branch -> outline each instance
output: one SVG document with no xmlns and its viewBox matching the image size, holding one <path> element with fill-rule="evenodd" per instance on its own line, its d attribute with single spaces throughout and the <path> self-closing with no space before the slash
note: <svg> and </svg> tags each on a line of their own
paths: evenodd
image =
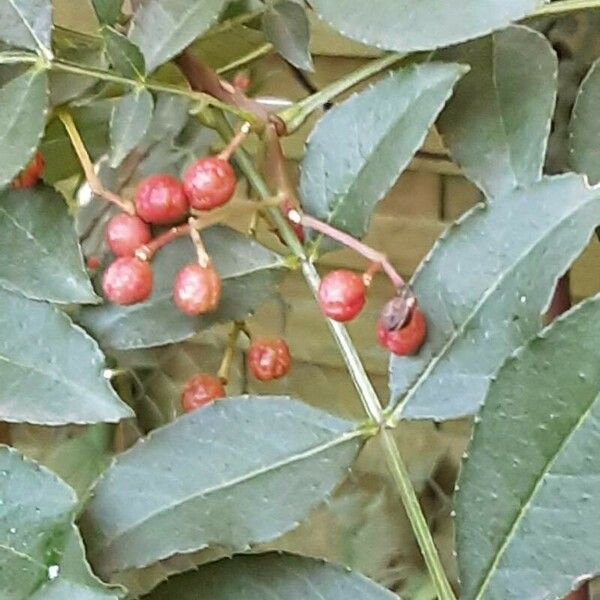
<svg viewBox="0 0 600 600">
<path fill-rule="evenodd" d="M 337 96 L 363 81 L 401 61 L 406 56 L 398 53 L 392 53 L 371 61 L 364 66 L 325 87 L 318 92 L 307 97 L 279 113 L 279 117 L 283 123 L 288 134 L 296 131 L 314 111 L 332 100 Z M 414 55 L 410 55 L 414 60 Z"/>
<path fill-rule="evenodd" d="M 189 81 L 192 88 L 197 91 L 213 97 L 227 105 L 236 107 L 245 112 L 252 114 L 255 120 L 260 121 L 264 127 L 265 123 L 279 121 L 278 117 L 272 117 L 266 109 L 259 103 L 249 98 L 242 92 L 236 89 L 226 81 L 221 80 L 217 73 L 194 56 L 191 52 L 186 50 L 174 60 Z M 283 133 L 281 121 L 277 128 Z"/>
<path fill-rule="evenodd" d="M 95 172 L 94 166 L 86 149 L 83 141 L 72 117 L 66 110 L 59 110 L 58 116 L 64 126 L 84 172 L 85 177 L 92 193 L 117 206 L 125 212 L 131 215 L 135 214 L 135 210 L 132 203 L 123 199 L 117 194 L 105 188 Z"/>
<path fill-rule="evenodd" d="M 345 327 L 340 323 L 327 319 L 328 325 L 337 344 L 361 399 L 365 411 L 381 433 L 387 463 L 395 483 L 440 600 L 455 600 L 455 596 L 446 575 L 424 515 L 420 507 L 417 495 L 411 483 L 407 467 L 403 461 L 391 432 L 385 429 L 385 416 L 382 406 L 355 348 Z M 275 224 L 282 239 L 301 262 L 303 274 L 315 298 L 317 298 L 320 279 L 315 267 L 307 258 L 301 245 L 279 209 L 269 208 L 267 212 Z M 238 165 L 260 197 L 266 202 L 272 194 L 267 185 L 255 168 L 250 158 L 242 148 L 234 155 Z M 225 141 L 231 139 L 233 132 L 223 115 L 218 116 L 216 126 L 217 130 Z"/>
<path fill-rule="evenodd" d="M 377 264 L 385 271 L 397 292 L 408 289 L 407 285 L 395 269 L 388 259 L 386 255 L 376 250 L 350 235 L 337 229 L 329 224 L 323 222 L 309 215 L 301 214 L 297 210 L 292 210 L 287 214 L 288 219 L 293 222 L 312 229 L 321 233 L 337 241 L 361 255 L 373 263 Z"/>
</svg>

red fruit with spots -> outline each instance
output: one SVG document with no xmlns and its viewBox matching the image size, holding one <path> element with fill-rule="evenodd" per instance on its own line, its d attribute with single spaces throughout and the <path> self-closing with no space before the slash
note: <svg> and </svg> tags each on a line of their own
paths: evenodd
<svg viewBox="0 0 600 600">
<path fill-rule="evenodd" d="M 151 240 L 152 236 L 149 225 L 137 216 L 122 213 L 114 216 L 110 219 L 106 226 L 105 233 L 105 240 L 112 253 L 116 256 L 133 256 L 137 248 L 147 243 Z"/>
<path fill-rule="evenodd" d="M 121 305 L 129 305 L 138 303 L 147 299 L 152 290 L 153 275 L 149 264 L 134 257 L 119 257 L 104 272 L 102 285 L 105 298 L 111 303 Z"/>
<path fill-rule="evenodd" d="M 176 179 L 168 175 L 154 175 L 142 181 L 137 187 L 134 199 L 137 215 L 146 222 L 158 225 L 167 225 L 182 221 L 188 211 L 188 203 L 181 183 Z"/>
<path fill-rule="evenodd" d="M 235 174 L 229 162 L 217 157 L 207 157 L 196 160 L 185 172 L 183 178 L 183 187 L 191 207 L 201 211 L 210 210 L 228 202 L 235 192 L 236 180 Z"/>
<path fill-rule="evenodd" d="M 11 186 L 16 189 L 32 188 L 38 181 L 43 171 L 45 164 L 44 159 L 41 153 L 37 151 L 33 158 L 28 164 L 11 183 Z"/>
<path fill-rule="evenodd" d="M 178 309 L 183 313 L 189 316 L 195 316 L 214 311 L 218 306 L 221 294 L 221 280 L 219 275 L 211 265 L 204 267 L 196 263 L 192 263 L 182 268 L 178 273 L 175 280 L 173 290 L 173 299 Z"/>
<path fill-rule="evenodd" d="M 324 314 L 335 321 L 343 322 L 350 321 L 358 315 L 364 306 L 366 299 L 366 289 L 362 277 L 350 271 L 344 270 L 337 270 L 329 273 L 324 277 L 320 285 L 318 293 L 319 303 Z"/>
<path fill-rule="evenodd" d="M 248 352 L 247 359 L 248 366 L 255 378 L 261 381 L 270 381 L 283 377 L 288 373 L 290 366 L 290 356 L 289 349 L 284 340 L 278 338 L 259 340 L 252 343 Z"/>
<path fill-rule="evenodd" d="M 419 309 L 415 307 L 401 327 L 397 329 L 389 330 L 387 327 L 386 321 L 383 317 L 379 319 L 377 326 L 377 332 L 379 343 L 384 347 L 397 356 L 407 356 L 415 354 L 419 351 L 425 340 L 427 332 L 427 327 L 425 318 L 423 314 Z"/>
<path fill-rule="evenodd" d="M 202 373 L 195 376 L 188 380 L 185 385 L 181 397 L 181 404 L 184 412 L 189 413 L 227 395 L 221 382 L 218 378 L 211 375 Z"/>
</svg>

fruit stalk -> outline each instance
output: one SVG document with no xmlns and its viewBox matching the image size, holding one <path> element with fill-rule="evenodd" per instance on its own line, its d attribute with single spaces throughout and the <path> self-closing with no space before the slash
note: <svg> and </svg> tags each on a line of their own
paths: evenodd
<svg viewBox="0 0 600 600">
<path fill-rule="evenodd" d="M 410 480 L 409 473 L 391 433 L 386 428 L 384 411 L 377 395 L 346 329 L 343 324 L 327 319 L 328 324 L 339 348 L 366 412 L 372 421 L 378 426 L 375 432 L 380 431 L 385 438 L 384 450 L 386 459 L 422 554 L 433 581 L 440 600 L 455 600 L 455 596 L 446 575 L 434 542 L 419 504 L 418 498 Z M 278 209 L 271 208 L 267 211 L 284 241 L 301 262 L 304 276 L 315 297 L 318 297 L 320 278 L 313 264 L 307 259 L 303 247 L 292 230 L 288 221 Z M 262 199 L 267 200 L 271 197 L 271 192 L 249 157 L 243 149 L 239 149 L 234 157 L 254 189 Z M 226 141 L 233 135 L 230 126 L 221 114 L 217 121 L 217 130 Z"/>
<path fill-rule="evenodd" d="M 224 386 L 227 385 L 229 379 L 229 375 L 235 352 L 237 346 L 237 342 L 240 332 L 244 330 L 245 326 L 244 322 L 234 322 L 234 323 L 228 336 L 226 346 L 220 366 L 217 375 Z"/>
<path fill-rule="evenodd" d="M 359 240 L 344 232 L 307 214 L 301 214 L 296 210 L 292 210 L 288 212 L 288 219 L 293 222 L 312 229 L 321 233 L 335 240 L 366 258 L 372 263 L 379 264 L 389 278 L 398 293 L 408 286 L 397 272 L 388 259 L 386 255 L 372 248 Z"/>
<path fill-rule="evenodd" d="M 95 169 L 72 117 L 67 111 L 62 110 L 57 113 L 64 126 L 84 172 L 85 177 L 92 193 L 117 206 L 122 210 L 130 215 L 134 215 L 135 211 L 133 205 L 129 202 L 123 199 L 117 194 L 105 188 L 96 174 Z"/>
</svg>

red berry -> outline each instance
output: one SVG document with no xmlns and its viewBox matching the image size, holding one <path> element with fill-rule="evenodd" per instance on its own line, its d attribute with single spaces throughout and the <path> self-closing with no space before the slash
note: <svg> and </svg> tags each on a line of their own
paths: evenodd
<svg viewBox="0 0 600 600">
<path fill-rule="evenodd" d="M 149 242 L 152 236 L 150 226 L 137 216 L 130 215 L 125 213 L 121 213 L 112 217 L 106 225 L 105 234 L 105 240 L 112 253 L 116 256 L 133 256 L 137 248 Z"/>
<path fill-rule="evenodd" d="M 31 188 L 37 183 L 43 171 L 45 164 L 44 159 L 41 153 L 38 150 L 34 156 L 28 164 L 11 183 L 13 188 L 18 189 Z"/>
<path fill-rule="evenodd" d="M 203 373 L 195 376 L 188 380 L 185 385 L 181 397 L 181 403 L 183 410 L 187 413 L 202 407 L 210 403 L 215 400 L 225 397 L 226 393 L 221 381 L 216 377 Z"/>
<path fill-rule="evenodd" d="M 188 204 L 181 183 L 176 179 L 168 175 L 154 175 L 145 179 L 138 185 L 134 199 L 137 213 L 145 222 L 160 225 L 166 225 L 182 221 L 188 210 Z"/>
<path fill-rule="evenodd" d="M 221 292 L 221 278 L 211 265 L 203 267 L 197 263 L 192 263 L 182 268 L 178 273 L 175 280 L 173 290 L 173 299 L 178 309 L 183 313 L 189 316 L 195 316 L 215 310 L 219 304 Z"/>
<path fill-rule="evenodd" d="M 104 273 L 102 286 L 105 297 L 110 302 L 120 305 L 128 305 L 138 303 L 147 299 L 152 290 L 152 283 L 153 277 L 151 268 L 149 264 L 134 257 L 119 257 L 108 267 Z"/>
<path fill-rule="evenodd" d="M 392 331 L 387 329 L 383 318 L 380 318 L 377 325 L 377 333 L 380 344 L 394 354 L 400 356 L 406 356 L 416 354 L 424 343 L 427 331 L 427 325 L 423 314 L 416 306 L 412 311 L 408 318 L 400 328 Z"/>
<path fill-rule="evenodd" d="M 299 241 L 302 243 L 305 241 L 304 230 L 301 224 L 295 223 L 288 219 L 288 223 L 294 232 Z M 286 197 L 282 202 L 280 206 L 280 209 L 283 215 L 287 218 L 290 211 L 295 209 L 294 205 L 290 199 Z"/>
<path fill-rule="evenodd" d="M 86 267 L 91 271 L 95 271 L 99 268 L 101 263 L 99 258 L 96 256 L 91 256 L 86 259 Z"/>
<path fill-rule="evenodd" d="M 266 339 L 253 342 L 248 352 L 247 359 L 248 366 L 255 378 L 261 381 L 268 381 L 281 378 L 288 373 L 290 366 L 290 356 L 289 349 L 284 340 L 277 338 L 275 339 Z"/>
<path fill-rule="evenodd" d="M 228 161 L 215 157 L 206 157 L 196 161 L 185 171 L 183 179 L 183 186 L 191 207 L 197 210 L 209 210 L 227 203 L 234 194 L 236 183 L 235 173 Z"/>
<path fill-rule="evenodd" d="M 357 316 L 364 306 L 366 299 L 365 295 L 366 291 L 362 278 L 358 275 L 350 271 L 344 270 L 337 270 L 329 273 L 324 277 L 320 285 L 318 295 L 319 299 L 319 303 L 324 314 L 335 321 L 344 322 L 351 320 Z"/>
</svg>

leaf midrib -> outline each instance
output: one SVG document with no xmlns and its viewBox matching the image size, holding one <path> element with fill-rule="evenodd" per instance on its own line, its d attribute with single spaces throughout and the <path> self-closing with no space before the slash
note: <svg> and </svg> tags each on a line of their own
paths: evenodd
<svg viewBox="0 0 600 600">
<path fill-rule="evenodd" d="M 589 406 L 585 409 L 568 434 L 561 443 L 554 454 L 548 461 L 535 482 L 528 496 L 526 501 L 522 503 L 506 536 L 488 569 L 485 574 L 474 600 L 480 600 L 493 576 L 499 563 L 513 538 L 521 522 L 526 515 L 541 486 L 543 485 L 545 478 L 551 471 L 554 465 L 574 435 L 584 423 L 595 406 L 597 401 L 600 397 L 600 392 L 591 399 Z"/>
<path fill-rule="evenodd" d="M 165 49 L 169 47 L 188 23 L 188 19 L 198 10 L 199 14 L 204 7 L 200 4 L 191 2 L 189 9 L 182 14 L 178 24 L 171 13 L 167 12 L 160 2 L 157 1 L 155 5 L 167 18 L 174 26 L 169 35 L 161 45 L 155 46 L 151 46 L 153 51 L 149 58 L 148 63 L 154 64 L 156 57 L 164 53 Z M 221 0 L 221 6 L 216 15 L 209 18 L 205 30 L 217 19 L 222 9 L 223 0 Z M 198 31 L 197 36 L 201 35 L 203 31 Z M 146 69 L 150 68 L 146 64 Z"/>
<path fill-rule="evenodd" d="M 148 522 L 163 514 L 174 510 L 190 501 L 195 500 L 199 497 L 206 498 L 215 493 L 219 493 L 263 475 L 271 473 L 295 463 L 307 460 L 321 453 L 363 436 L 363 432 L 357 429 L 344 433 L 336 438 L 262 467 L 256 468 L 206 489 L 200 490 L 160 509 L 153 511 L 137 522 L 130 525 L 125 529 L 104 540 L 101 546 L 92 552 L 96 555 L 100 552 L 105 553 L 121 538 L 144 526 Z M 137 560 L 130 566 L 137 566 Z"/>
<path fill-rule="evenodd" d="M 567 213 L 563 214 L 560 220 L 550 227 L 545 235 L 540 237 L 522 253 L 518 257 L 496 282 L 486 290 L 467 317 L 449 338 L 440 351 L 425 367 L 421 373 L 417 375 L 415 381 L 407 390 L 401 402 L 394 408 L 393 415 L 397 417 L 400 416 L 405 406 L 412 398 L 423 383 L 436 367 L 447 355 L 454 343 L 461 338 L 467 327 L 499 287 L 507 278 L 538 245 L 545 241 L 573 215 L 577 213 L 592 202 L 598 201 L 598 196 L 590 196 L 584 203 L 578 204 Z"/>
<path fill-rule="evenodd" d="M 32 28 L 22 12 L 16 5 L 14 0 L 9 0 L 9 2 L 29 32 L 32 38 L 38 47 L 44 55 L 48 55 L 49 49 L 42 42 L 37 35 L 34 29 Z"/>
</svg>

